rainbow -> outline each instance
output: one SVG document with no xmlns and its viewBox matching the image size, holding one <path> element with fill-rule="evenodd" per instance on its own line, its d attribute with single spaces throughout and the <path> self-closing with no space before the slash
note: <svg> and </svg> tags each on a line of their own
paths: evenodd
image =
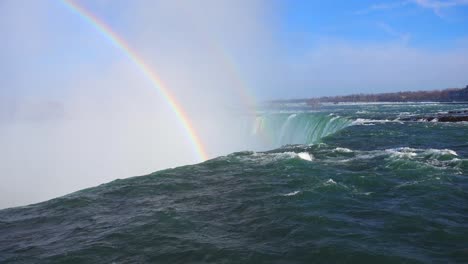
<svg viewBox="0 0 468 264">
<path fill-rule="evenodd" d="M 181 125 L 185 131 L 193 147 L 196 154 L 201 161 L 207 160 L 208 156 L 204 147 L 197 133 L 181 105 L 177 102 L 175 98 L 167 87 L 156 73 L 151 68 L 139 55 L 136 51 L 131 48 L 129 44 L 125 42 L 123 38 L 119 36 L 107 25 L 92 13 L 71 0 L 62 0 L 63 3 L 73 12 L 89 23 L 115 46 L 119 49 L 138 67 L 149 80 L 153 86 L 165 100 L 176 116 Z"/>
</svg>

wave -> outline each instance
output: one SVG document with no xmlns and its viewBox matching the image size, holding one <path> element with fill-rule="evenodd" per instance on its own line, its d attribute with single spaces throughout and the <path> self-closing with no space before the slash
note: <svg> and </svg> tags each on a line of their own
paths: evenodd
<svg viewBox="0 0 468 264">
<path fill-rule="evenodd" d="M 295 191 L 288 193 L 281 196 L 294 196 L 300 193 L 300 191 Z"/>
<path fill-rule="evenodd" d="M 313 160 L 313 156 L 307 152 L 302 152 L 297 154 L 299 158 L 303 159 L 304 160 L 312 161 Z"/>
<path fill-rule="evenodd" d="M 426 248 L 435 238 L 427 236 L 434 226 L 447 229 L 440 252 L 449 252 L 445 255 L 434 255 L 443 262 L 454 262 L 453 254 L 465 249 L 459 234 L 463 234 L 466 199 L 466 193 L 462 187 L 466 185 L 466 172 L 468 168 L 462 152 L 458 153 L 448 148 L 417 148 L 407 147 L 367 150 L 351 147 L 347 148 L 325 143 L 313 145 L 291 145 L 267 152 L 239 152 L 209 160 L 205 162 L 157 172 L 144 176 L 118 180 L 38 204 L 25 207 L 0 210 L 0 262 L 11 263 L 67 263 L 135 262 L 190 263 L 203 261 L 217 263 L 249 263 L 254 255 L 267 256 L 259 262 L 290 262 L 305 263 L 312 258 L 324 263 L 335 262 L 357 255 L 351 262 L 360 262 L 366 256 L 371 260 L 391 243 L 402 243 L 394 233 L 407 234 L 410 229 L 413 238 L 404 245 L 430 257 L 433 251 Z M 379 262 L 408 262 L 407 251 L 401 253 L 393 251 Z M 337 244 L 316 244 L 317 251 L 311 251 L 310 241 L 344 241 Z M 325 256 L 315 252 L 329 250 L 331 246 L 338 249 Z M 418 253 L 408 260 L 423 262 L 429 258 L 420 258 Z M 355 248 L 347 246 L 357 244 L 363 250 L 354 252 Z M 394 153 L 415 153 L 415 155 L 399 155 Z M 310 162 L 300 157 L 310 157 Z"/>
<path fill-rule="evenodd" d="M 356 150 L 340 147 L 332 147 L 324 143 L 307 146 L 303 145 L 287 145 L 277 149 L 265 152 L 239 152 L 223 157 L 229 160 L 234 159 L 243 162 L 249 162 L 261 165 L 269 165 L 276 164 L 293 160 L 301 160 L 311 162 L 315 164 L 328 164 L 331 166 L 351 164 L 359 164 L 363 163 L 374 162 L 388 168 L 393 167 L 398 170 L 402 166 L 417 169 L 425 168 L 441 170 L 447 169 L 451 169 L 458 173 L 468 165 L 468 159 L 461 158 L 455 150 L 447 149 L 421 148 L 402 147 L 372 150 Z M 307 163 L 302 163 L 306 166 Z"/>
<path fill-rule="evenodd" d="M 353 121 L 336 115 L 329 115 L 322 113 L 300 113 L 288 114 L 276 113 L 274 114 L 264 114 L 257 116 L 252 132 L 253 135 L 265 139 L 271 147 L 278 147 L 289 144 L 311 144 L 319 142 L 323 138 L 351 125 Z"/>
<path fill-rule="evenodd" d="M 356 120 L 352 121 L 352 125 L 373 125 L 377 123 L 381 124 L 384 123 L 396 123 L 403 124 L 403 122 L 397 119 L 396 120 L 382 119 L 371 119 L 357 118 Z"/>
<path fill-rule="evenodd" d="M 323 150 L 321 154 L 317 154 L 315 160 L 317 162 L 334 163 L 339 163 L 343 164 L 348 163 L 370 162 L 372 160 L 377 161 L 387 167 L 395 167 L 406 166 L 418 168 L 453 169 L 460 172 L 460 169 L 468 164 L 468 160 L 461 158 L 454 150 L 446 149 L 420 148 L 400 147 L 378 150 L 371 150 L 367 151 L 363 150 L 353 150 L 347 149 L 344 151 L 339 148 Z"/>
<path fill-rule="evenodd" d="M 237 160 L 242 162 L 259 164 L 260 165 L 268 165 L 289 160 L 294 159 L 309 161 L 314 161 L 314 155 L 306 151 L 298 152 L 294 152 L 298 149 L 291 149 L 291 151 L 282 148 L 282 149 L 275 150 L 268 152 L 254 152 L 250 151 L 242 152 L 238 152 L 222 157 L 217 158 L 212 161 L 218 163 L 219 159 L 224 160 Z"/>
<path fill-rule="evenodd" d="M 345 153 L 352 153 L 353 151 L 351 149 L 347 148 L 338 147 L 333 150 L 334 152 Z"/>
</svg>

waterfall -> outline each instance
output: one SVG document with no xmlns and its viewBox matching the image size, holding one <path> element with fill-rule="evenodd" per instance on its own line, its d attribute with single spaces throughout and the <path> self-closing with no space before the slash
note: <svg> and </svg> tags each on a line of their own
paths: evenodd
<svg viewBox="0 0 468 264">
<path fill-rule="evenodd" d="M 252 132 L 253 136 L 260 137 L 274 147 L 279 147 L 288 144 L 312 144 L 317 142 L 324 137 L 334 133 L 352 124 L 352 121 L 346 118 L 320 113 L 305 113 L 289 114 L 278 113 L 274 114 L 263 114 L 256 117 L 254 126 Z"/>
</svg>

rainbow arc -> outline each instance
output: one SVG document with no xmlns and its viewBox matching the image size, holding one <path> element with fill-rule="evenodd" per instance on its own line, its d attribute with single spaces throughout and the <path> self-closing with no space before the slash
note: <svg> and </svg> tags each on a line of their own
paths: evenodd
<svg viewBox="0 0 468 264">
<path fill-rule="evenodd" d="M 89 23 L 115 46 L 125 54 L 142 72 L 165 100 L 174 113 L 177 119 L 183 128 L 187 136 L 190 141 L 197 156 L 202 161 L 207 160 L 208 156 L 198 134 L 184 110 L 161 79 L 156 73 L 143 59 L 124 39 L 114 32 L 111 28 L 92 13 L 71 0 L 63 0 L 63 2 L 69 9 Z"/>
</svg>

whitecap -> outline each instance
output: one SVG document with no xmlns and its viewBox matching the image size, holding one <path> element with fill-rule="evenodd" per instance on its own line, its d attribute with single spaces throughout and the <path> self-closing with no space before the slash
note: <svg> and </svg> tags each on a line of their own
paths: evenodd
<svg viewBox="0 0 468 264">
<path fill-rule="evenodd" d="M 349 153 L 353 152 L 352 150 L 347 148 L 338 147 L 333 150 L 335 152 L 345 153 Z"/>
<path fill-rule="evenodd" d="M 310 154 L 306 152 L 300 152 L 302 153 L 298 153 L 297 156 L 302 159 L 304 160 L 311 161 L 313 160 L 313 156 Z"/>
<path fill-rule="evenodd" d="M 386 149 L 385 151 L 389 153 L 392 157 L 403 158 L 409 158 L 417 156 L 416 149 L 411 148 L 407 147 L 404 147 L 402 148 Z"/>
<path fill-rule="evenodd" d="M 300 193 L 300 191 L 296 191 L 289 193 L 281 195 L 284 196 L 294 196 Z"/>
<path fill-rule="evenodd" d="M 446 149 L 430 149 L 426 151 L 432 154 L 447 155 L 458 156 L 458 155 L 454 150 Z"/>
<path fill-rule="evenodd" d="M 397 121 L 393 121 L 386 119 L 382 120 L 368 119 L 358 118 L 352 122 L 352 125 L 363 125 L 377 123 L 382 123 L 395 122 Z"/>
<path fill-rule="evenodd" d="M 324 183 L 328 185 L 331 184 L 336 184 L 336 183 L 333 179 L 329 179 Z"/>
</svg>

